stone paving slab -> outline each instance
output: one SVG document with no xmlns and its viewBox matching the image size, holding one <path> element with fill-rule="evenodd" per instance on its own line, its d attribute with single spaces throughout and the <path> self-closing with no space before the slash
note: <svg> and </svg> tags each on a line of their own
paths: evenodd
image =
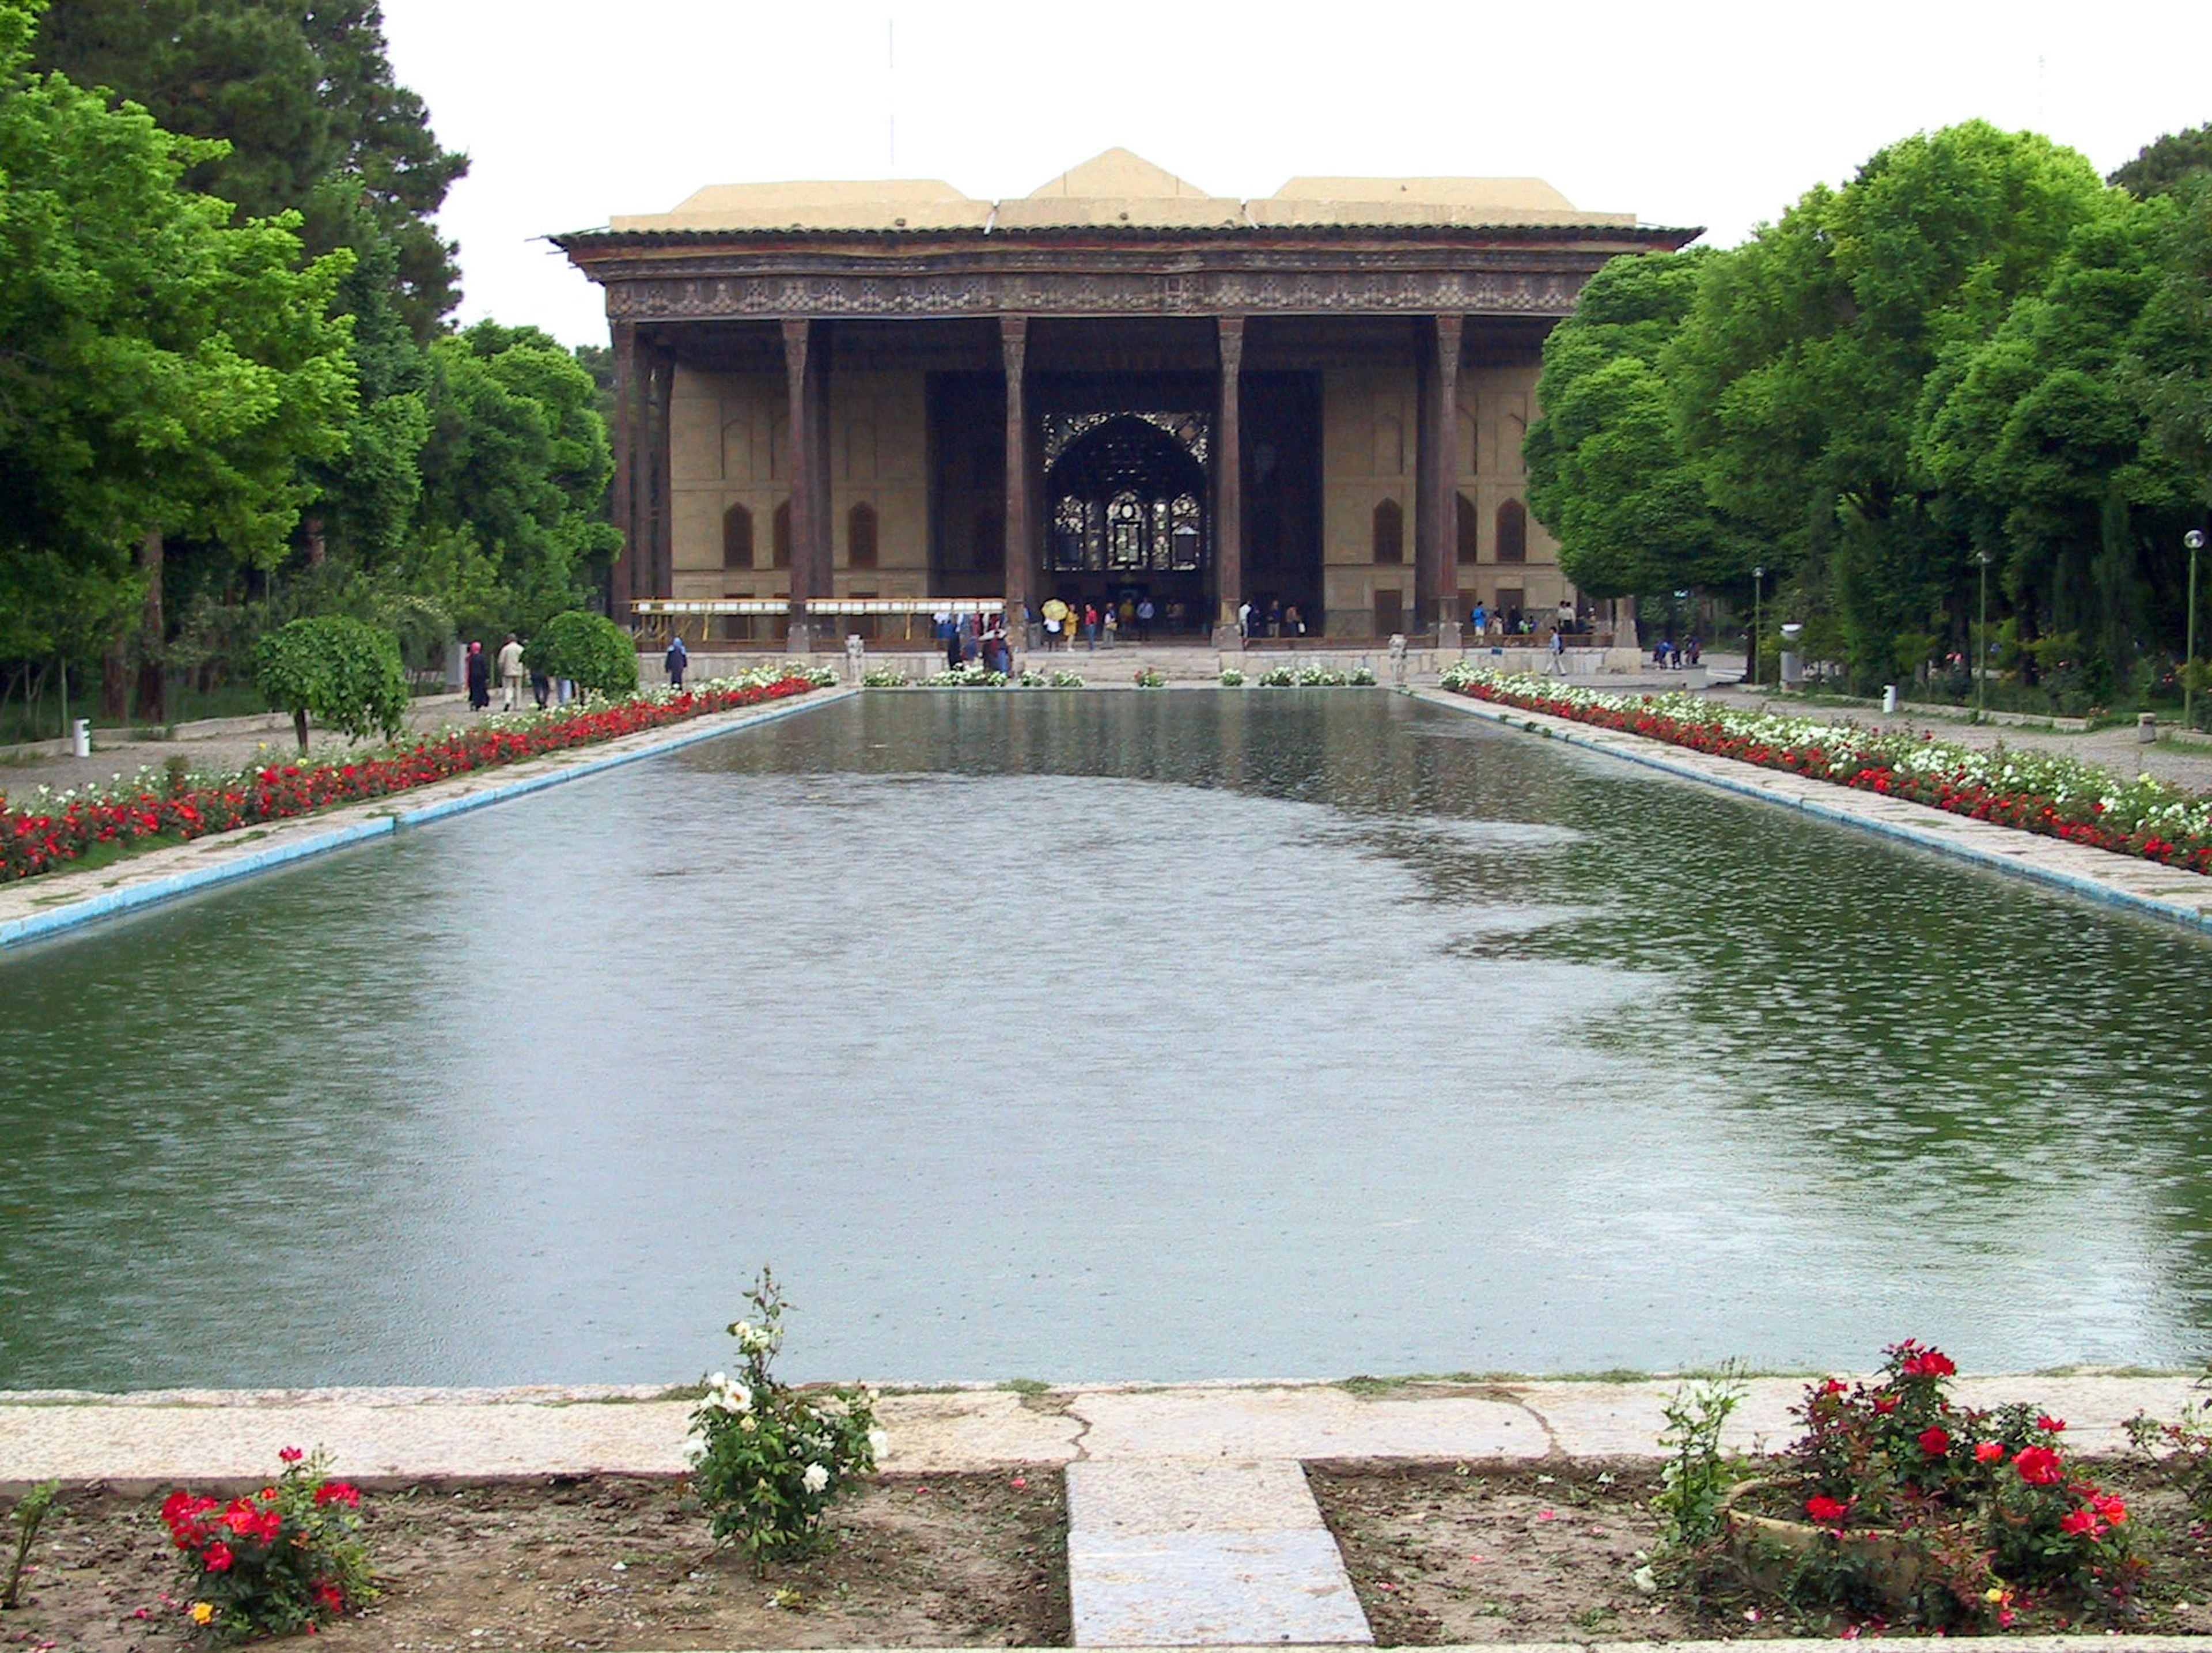
<svg viewBox="0 0 2212 1653">
<path fill-rule="evenodd" d="M 1680 1380 L 1661 1378 L 1629 1383 L 1522 1380 L 1468 1386 L 1421 1383 L 1363 1394 L 1322 1383 L 1076 1388 L 1030 1397 L 990 1387 L 884 1396 L 878 1411 L 890 1441 L 883 1468 L 902 1473 L 951 1472 L 1017 1465 L 1151 1460 L 1449 1459 L 1657 1456 L 1663 1406 Z M 585 1473 L 676 1474 L 682 1469 L 690 1401 L 664 1399 L 665 1389 L 595 1387 L 487 1390 L 171 1391 L 123 1396 L 0 1395 L 0 1492 L 51 1477 L 145 1486 L 185 1479 L 258 1481 L 283 1445 L 328 1445 L 341 1473 L 373 1481 Z M 2125 1419 L 2139 1411 L 2167 1419 L 2205 1395 L 2190 1378 L 2023 1376 L 1960 1378 L 1953 1392 L 1969 1405 L 2031 1401 L 2063 1416 L 2081 1450 L 2118 1450 Z M 1727 1431 L 1732 1446 L 1776 1448 L 1793 1438 L 1804 1378 L 1754 1379 Z"/>
<path fill-rule="evenodd" d="M 1224 1644 L 1365 1644 L 1373 1639 L 1339 1552 L 1296 1462 L 1152 1460 L 1075 1462 L 1067 1468 L 1068 1562 L 1074 1644 L 1078 1646 L 1212 1646 Z"/>
<path fill-rule="evenodd" d="M 1541 713 L 1486 702 L 1441 689 L 1407 690 L 1417 699 L 1736 793 L 2057 886 L 2092 899 L 2197 928 L 2212 928 L 2212 878 L 1951 813 L 1927 805 L 1839 786 Z"/>
<path fill-rule="evenodd" d="M 1070 1408 L 1090 1425 L 1084 1448 L 1091 1459 L 1159 1455 L 1306 1460 L 1346 1457 L 1542 1457 L 1554 1449 L 1543 1420 L 1503 1389 L 1475 1395 L 1365 1397 L 1332 1385 L 1302 1385 L 1229 1390 L 1171 1389 L 1145 1392 L 1089 1391 L 1079 1394 Z"/>
<path fill-rule="evenodd" d="M 0 1399 L 0 1492 L 54 1478 L 149 1490 L 179 1480 L 251 1483 L 265 1479 L 282 1447 L 327 1447 L 336 1472 L 376 1486 L 428 1478 L 480 1479 L 587 1473 L 668 1474 L 684 1472 L 690 1402 L 545 1389 L 527 1398 L 471 1398 L 466 1391 L 362 1391 L 290 1394 L 178 1390 L 162 1397 Z M 1011 1392 L 977 1390 L 953 1394 L 884 1397 L 878 1410 L 890 1442 L 881 1468 L 896 1473 L 947 1473 L 1000 1465 L 1066 1462 L 1076 1455 L 1080 1419 L 1033 1409 Z"/>
<path fill-rule="evenodd" d="M 0 948 L 34 942 L 114 915 L 173 899 L 305 859 L 696 743 L 756 723 L 805 711 L 858 691 L 827 688 L 790 698 L 711 714 L 609 741 L 550 753 L 410 790 L 265 825 L 153 849 L 100 868 L 54 873 L 0 886 Z"/>
</svg>

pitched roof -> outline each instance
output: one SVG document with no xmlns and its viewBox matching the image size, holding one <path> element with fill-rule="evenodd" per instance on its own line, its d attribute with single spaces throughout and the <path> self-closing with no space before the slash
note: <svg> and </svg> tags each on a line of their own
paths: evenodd
<svg viewBox="0 0 2212 1653">
<path fill-rule="evenodd" d="M 1090 228 L 1195 230 L 1270 227 L 1354 228 L 1636 226 L 1634 214 L 1582 211 L 1551 185 L 1538 179 L 1297 177 L 1268 197 L 1245 200 L 1215 195 L 1118 146 L 1093 157 L 1024 196 L 993 203 L 971 198 L 941 180 L 831 181 L 722 185 L 701 189 L 667 213 L 619 216 L 610 222 L 613 232 L 900 232 L 963 229 L 1010 231 Z"/>
</svg>

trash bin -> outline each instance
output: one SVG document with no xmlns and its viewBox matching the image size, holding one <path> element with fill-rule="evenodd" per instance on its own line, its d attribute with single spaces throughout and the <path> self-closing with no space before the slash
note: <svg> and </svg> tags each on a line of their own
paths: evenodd
<svg viewBox="0 0 2212 1653">
<path fill-rule="evenodd" d="M 72 756 L 82 758 L 91 756 L 90 725 L 88 719 L 77 719 L 73 720 L 70 738 Z"/>
</svg>

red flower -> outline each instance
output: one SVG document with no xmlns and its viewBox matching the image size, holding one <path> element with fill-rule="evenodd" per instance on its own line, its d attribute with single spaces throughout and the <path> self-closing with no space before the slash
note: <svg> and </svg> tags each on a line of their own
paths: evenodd
<svg viewBox="0 0 2212 1653">
<path fill-rule="evenodd" d="M 1931 1348 L 1909 1355 L 1902 1364 L 1901 1371 L 1904 1376 L 1911 1377 L 1945 1377 L 1955 1375 L 1956 1368 L 1954 1362 L 1938 1350 Z"/>
<path fill-rule="evenodd" d="M 1917 1439 L 1923 1451 L 1931 1456 L 1942 1456 L 1948 1451 L 1951 1443 L 1948 1431 L 1940 1426 L 1931 1426 L 1921 1433 Z"/>
<path fill-rule="evenodd" d="M 1977 1444 L 1974 1449 L 1974 1456 L 1977 1462 L 1985 1463 L 2001 1462 L 2003 1459 L 2006 1449 L 2000 1442 L 1983 1442 Z"/>
<path fill-rule="evenodd" d="M 299 1462 L 304 1458 L 304 1452 L 296 1447 L 287 1447 L 280 1449 L 279 1455 L 281 1461 L 288 1464 Z"/>
<path fill-rule="evenodd" d="M 2101 1496 L 2092 1498 L 2091 1503 L 2106 1522 L 2116 1526 L 2124 1523 L 2127 1518 L 2127 1508 L 2123 1499 L 2114 1496 Z"/>
<path fill-rule="evenodd" d="M 2071 1534 L 2094 1534 L 2098 1524 L 2096 1516 L 2088 1508 L 2081 1507 L 2075 1510 L 2061 1519 L 2059 1524 L 2062 1530 Z"/>
<path fill-rule="evenodd" d="M 1840 1522 L 1848 1512 L 1849 1505 L 1823 1493 L 1807 1499 L 1805 1506 L 1807 1512 L 1815 1522 L 1825 1524 Z"/>
<path fill-rule="evenodd" d="M 349 1483 L 333 1481 L 325 1483 L 316 1488 L 313 1497 L 314 1503 L 319 1505 L 325 1505 L 331 1503 L 342 1503 L 350 1507 L 357 1507 L 360 1498 L 358 1489 Z"/>
<path fill-rule="evenodd" d="M 1893 1395 L 1880 1395 L 1874 1400 L 1874 1409 L 1878 1414 L 1886 1415 L 1894 1413 L 1899 1407 L 1899 1398 Z"/>
<path fill-rule="evenodd" d="M 2063 1480 L 2063 1472 L 2057 1455 L 2051 1449 L 2043 1446 L 2030 1446 L 2021 1450 L 2014 1459 L 2014 1465 L 2023 1480 L 2032 1485 L 2056 1485 Z"/>
<path fill-rule="evenodd" d="M 2065 1421 L 2045 1414 L 2039 1417 L 2037 1422 L 2038 1427 L 2045 1431 L 2056 1434 L 2064 1431 L 2067 1426 Z"/>
<path fill-rule="evenodd" d="M 314 1593 L 319 1601 L 333 1614 L 342 1613 L 344 1607 L 344 1599 L 342 1590 L 328 1581 L 317 1581 L 314 1589 Z"/>
<path fill-rule="evenodd" d="M 1825 1395 L 1833 1395 L 1844 1394 L 1846 1386 L 1841 1380 L 1831 1377 L 1822 1385 L 1820 1393 Z"/>
<path fill-rule="evenodd" d="M 202 1553 L 201 1560 L 205 1570 L 210 1572 L 221 1572 L 229 1570 L 234 1561 L 234 1553 L 229 1546 L 220 1540 L 210 1543 Z"/>
</svg>

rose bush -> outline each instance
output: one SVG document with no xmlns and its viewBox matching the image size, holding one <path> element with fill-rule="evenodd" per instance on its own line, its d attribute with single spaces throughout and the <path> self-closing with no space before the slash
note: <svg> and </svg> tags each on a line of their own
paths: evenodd
<svg viewBox="0 0 2212 1653">
<path fill-rule="evenodd" d="M 200 1641 L 221 1644 L 314 1629 L 361 1607 L 377 1595 L 361 1532 L 357 1488 L 329 1477 L 325 1454 L 285 1448 L 280 1454 L 283 1467 L 276 1480 L 246 1496 L 227 1501 L 176 1489 L 165 1499 L 160 1513 L 181 1562 L 183 1611 Z"/>
<path fill-rule="evenodd" d="M 2061 1593 L 2079 1610 L 2122 1620 L 2135 1613 L 2146 1565 L 2134 1550 L 2126 1504 L 2069 1466 L 2058 1447 L 2065 1422 L 2021 1404 L 1979 1410 L 1954 1405 L 1944 1388 L 1956 1367 L 1941 1351 L 1909 1340 L 1887 1350 L 1882 1377 L 1872 1384 L 1832 1378 L 1810 1386 L 1796 1413 L 1806 1427 L 1761 1490 L 1768 1513 L 1812 1523 L 1820 1541 L 1764 1572 L 1796 1602 L 1880 1615 L 1904 1605 L 1911 1621 L 1935 1628 L 2009 1627 L 2025 1610 Z"/>
<path fill-rule="evenodd" d="M 870 1391 L 844 1388 L 811 1393 L 794 1389 L 775 1377 L 771 1364 L 782 1346 L 785 1304 L 770 1271 L 765 1268 L 747 1296 L 755 1315 L 729 1326 L 744 1364 L 737 1376 L 714 1373 L 691 1419 L 693 1488 L 708 1511 L 715 1542 L 737 1544 L 758 1565 L 807 1553 L 823 1544 L 822 1513 L 858 1476 L 872 1471 L 884 1437 L 874 1427 Z"/>
<path fill-rule="evenodd" d="M 771 668 L 673 691 L 656 690 L 613 703 L 592 699 L 577 705 L 487 720 L 340 763 L 258 764 L 230 775 L 191 775 L 149 770 L 112 787 L 41 792 L 12 807 L 0 793 L 0 883 L 63 869 L 100 845 L 164 840 L 179 842 L 313 812 L 328 806 L 383 796 L 542 754 L 605 741 L 698 716 L 801 694 L 834 681 L 834 673 Z"/>
<path fill-rule="evenodd" d="M 1717 705 L 1691 694 L 1613 694 L 1480 670 L 1459 663 L 1445 670 L 1443 686 L 1471 697 L 1622 732 L 2106 850 L 2202 873 L 2212 873 L 2212 799 L 2142 775 L 2126 781 L 2098 767 L 2065 756 L 2004 748 L 1970 749 L 1923 735 L 1785 716 L 1753 708 Z"/>
</svg>

